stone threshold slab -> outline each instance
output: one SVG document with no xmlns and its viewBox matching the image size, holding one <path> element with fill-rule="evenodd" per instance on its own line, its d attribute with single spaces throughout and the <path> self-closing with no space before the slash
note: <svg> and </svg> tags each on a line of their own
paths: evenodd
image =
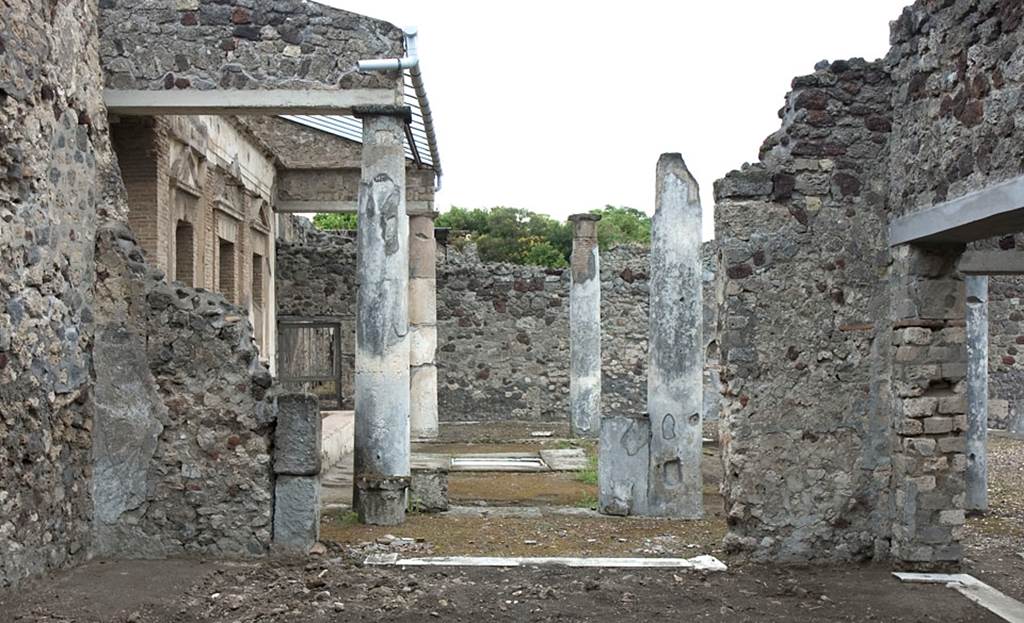
<svg viewBox="0 0 1024 623">
<path fill-rule="evenodd" d="M 408 558 L 401 558 L 398 553 L 369 555 L 363 563 L 369 566 L 450 566 L 473 567 L 502 567 L 557 566 L 580 568 L 665 568 L 701 571 L 727 571 L 727 566 L 715 557 L 708 555 L 702 555 L 686 559 L 682 558 L 602 557 L 485 557 L 463 556 Z"/>
<path fill-rule="evenodd" d="M 913 573 L 907 572 L 895 572 L 892 574 L 902 582 L 911 583 L 935 583 L 942 584 L 959 592 L 970 600 L 1010 623 L 1024 623 L 1024 604 L 1010 597 L 987 584 L 968 574 Z"/>
<path fill-rule="evenodd" d="M 578 447 L 568 449 L 547 449 L 536 452 L 472 453 L 463 454 L 413 453 L 412 460 L 413 466 L 426 462 L 439 463 L 447 462 L 449 472 L 536 472 L 559 471 L 578 471 L 587 468 L 587 458 L 584 451 Z"/>
</svg>

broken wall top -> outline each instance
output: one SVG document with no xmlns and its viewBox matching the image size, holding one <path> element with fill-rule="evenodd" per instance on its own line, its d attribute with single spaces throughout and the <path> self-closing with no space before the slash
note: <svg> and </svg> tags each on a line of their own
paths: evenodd
<svg viewBox="0 0 1024 623">
<path fill-rule="evenodd" d="M 890 202 L 896 214 L 906 214 L 941 203 L 1020 175 L 1024 169 L 1024 120 L 1019 113 L 1024 105 L 1024 4 L 1018 1 L 942 2 L 919 0 L 891 24 L 891 49 L 885 61 L 897 87 L 893 95 L 893 130 L 890 142 L 892 169 Z"/>
<path fill-rule="evenodd" d="M 100 0 L 100 56 L 107 88 L 149 90 L 178 89 L 352 89 L 361 88 L 400 89 L 401 82 L 398 73 L 363 74 L 356 71 L 357 60 L 373 58 L 392 58 L 404 56 L 403 31 L 389 23 L 315 3 L 298 0 L 241 0 L 233 3 L 204 0 Z"/>
</svg>

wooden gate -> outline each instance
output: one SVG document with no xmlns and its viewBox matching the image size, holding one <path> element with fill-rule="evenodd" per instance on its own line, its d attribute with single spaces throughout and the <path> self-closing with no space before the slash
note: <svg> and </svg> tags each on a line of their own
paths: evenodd
<svg viewBox="0 0 1024 623">
<path fill-rule="evenodd" d="M 346 359 L 352 357 L 353 353 L 346 354 L 343 349 L 346 324 L 344 320 L 336 318 L 283 316 L 278 318 L 278 370 L 279 380 L 286 389 L 310 392 L 318 396 L 324 409 L 344 409 L 351 401 L 351 387 L 346 387 L 343 370 Z"/>
</svg>

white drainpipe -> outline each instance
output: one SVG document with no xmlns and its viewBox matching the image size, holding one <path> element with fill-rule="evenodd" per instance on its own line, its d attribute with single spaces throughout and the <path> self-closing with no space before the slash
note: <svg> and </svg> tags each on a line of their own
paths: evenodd
<svg viewBox="0 0 1024 623">
<path fill-rule="evenodd" d="M 428 145 L 434 166 L 436 183 L 434 191 L 439 191 L 441 187 L 441 168 L 430 108 L 419 67 L 419 60 L 416 43 L 417 31 L 416 27 L 409 27 L 404 30 L 406 41 L 406 56 L 402 58 L 360 60 L 357 64 L 358 70 L 362 72 L 409 71 L 409 75 L 419 103 L 427 136 Z"/>
<path fill-rule="evenodd" d="M 376 59 L 362 60 L 358 61 L 357 66 L 358 70 L 362 72 L 378 72 L 402 70 L 414 68 L 418 65 L 419 61 L 416 44 L 417 29 L 413 26 L 404 30 L 406 41 L 406 56 L 402 58 L 386 59 Z"/>
</svg>

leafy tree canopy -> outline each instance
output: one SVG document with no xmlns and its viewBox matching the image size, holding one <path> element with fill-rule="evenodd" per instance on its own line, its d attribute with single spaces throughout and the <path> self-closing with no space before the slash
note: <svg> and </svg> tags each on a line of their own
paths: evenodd
<svg viewBox="0 0 1024 623">
<path fill-rule="evenodd" d="M 519 208 L 499 207 L 487 209 L 478 208 L 468 209 L 454 206 L 436 219 L 436 226 L 449 228 L 454 232 L 462 235 L 464 240 L 476 243 L 481 260 L 558 268 L 567 266 L 572 244 L 572 225 L 568 222 L 560 222 L 546 215 Z M 625 243 L 650 244 L 651 219 L 641 211 L 627 207 L 607 206 L 591 212 L 602 217 L 598 224 L 598 241 L 601 249 L 606 250 Z M 321 230 L 356 229 L 356 215 L 351 213 L 321 213 L 313 218 L 314 225 Z"/>
<path fill-rule="evenodd" d="M 356 230 L 357 216 L 355 213 L 319 213 L 314 216 L 313 221 L 314 226 L 320 230 Z"/>
</svg>

